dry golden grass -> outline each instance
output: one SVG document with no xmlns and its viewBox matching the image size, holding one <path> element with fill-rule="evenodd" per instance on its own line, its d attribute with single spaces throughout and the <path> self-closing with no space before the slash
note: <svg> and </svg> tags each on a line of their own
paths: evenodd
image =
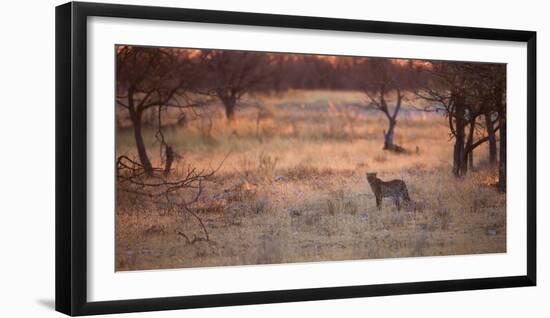
<svg viewBox="0 0 550 318">
<path fill-rule="evenodd" d="M 459 180 L 451 175 L 452 145 L 444 117 L 411 111 L 407 106 L 399 116 L 395 142 L 411 151 L 407 154 L 395 154 L 382 150 L 382 132 L 386 127 L 386 120 L 377 112 L 362 112 L 352 105 L 365 101 L 363 95 L 355 92 L 295 91 L 284 95 L 258 96 L 248 98 L 233 123 L 227 124 L 218 104 L 206 110 L 212 119 L 211 129 L 205 128 L 204 119 L 194 118 L 183 127 L 175 126 L 166 129 L 166 138 L 183 157 L 174 174 L 182 173 L 186 165 L 204 168 L 215 166 L 229 153 L 227 159 L 211 181 L 196 208 L 209 232 L 210 241 L 198 241 L 190 245 L 178 232 L 194 238 L 204 235 L 195 219 L 151 202 L 147 199 L 118 191 L 117 195 L 116 270 L 126 270 L 276 263 L 506 252 L 506 222 L 505 197 L 487 185 L 498 172 L 482 163 L 488 151 L 483 147 L 476 151 L 478 170 Z M 367 171 L 377 172 L 382 180 L 398 178 L 406 182 L 413 204 L 406 209 L 399 211 L 386 199 L 381 210 L 376 209 L 375 198 L 364 176 Z M 117 136 L 117 153 L 135 156 L 133 137 L 129 129 L 121 129 Z M 152 145 L 149 152 L 155 164 L 160 164 L 158 153 Z M 154 140 L 151 131 L 146 131 L 147 144 L 151 146 Z M 257 120 L 259 111 L 263 114 L 258 127 Z"/>
</svg>

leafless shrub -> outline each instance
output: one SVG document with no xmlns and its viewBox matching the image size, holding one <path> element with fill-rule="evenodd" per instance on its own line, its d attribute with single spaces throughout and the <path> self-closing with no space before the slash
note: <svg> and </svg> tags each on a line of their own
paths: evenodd
<svg viewBox="0 0 550 318">
<path fill-rule="evenodd" d="M 336 216 L 345 214 L 349 214 L 353 215 L 357 214 L 358 210 L 358 206 L 351 198 L 347 198 L 343 189 L 337 189 L 339 190 L 334 190 L 329 193 L 329 197 L 326 202 L 327 213 L 332 216 L 336 215 Z"/>
<path fill-rule="evenodd" d="M 179 211 L 180 214 L 189 214 L 198 222 L 204 234 L 204 238 L 195 238 L 191 239 L 181 232 L 177 233 L 186 238 L 187 243 L 193 243 L 201 239 L 209 241 L 209 234 L 202 220 L 196 213 L 194 206 L 199 200 L 204 190 L 204 185 L 219 169 L 223 163 L 224 159 L 216 169 L 210 169 L 209 171 L 196 169 L 189 166 L 181 179 L 168 178 L 165 169 L 152 167 L 152 173 L 146 169 L 142 164 L 123 155 L 117 159 L 117 189 L 121 191 L 131 193 L 148 198 L 151 202 L 156 204 L 162 210 L 171 209 Z"/>
<path fill-rule="evenodd" d="M 279 160 L 279 158 L 262 152 L 259 156 L 258 159 L 258 168 L 257 168 L 259 176 L 266 181 L 273 181 L 277 164 Z"/>
<path fill-rule="evenodd" d="M 247 179 L 251 176 L 255 169 L 255 162 L 252 160 L 247 156 L 242 156 L 239 160 L 238 164 L 238 168 L 241 176 L 243 179 Z"/>
</svg>

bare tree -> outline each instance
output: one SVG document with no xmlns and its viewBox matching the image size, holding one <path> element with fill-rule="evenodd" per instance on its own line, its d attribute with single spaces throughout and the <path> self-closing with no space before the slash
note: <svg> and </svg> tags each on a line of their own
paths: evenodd
<svg viewBox="0 0 550 318">
<path fill-rule="evenodd" d="M 473 120 L 470 125 L 476 125 L 475 128 L 478 129 L 479 141 L 481 143 L 488 142 L 488 155 L 490 164 L 496 164 L 497 160 L 497 141 L 496 134 L 500 128 L 501 135 L 504 126 L 506 115 L 503 106 L 505 102 L 505 96 L 503 92 L 505 91 L 505 65 L 501 64 L 471 64 L 468 68 L 471 85 L 469 92 L 470 99 L 468 102 L 472 115 L 470 116 L 484 117 L 484 122 L 478 123 Z M 472 158 L 475 147 L 470 142 L 470 158 Z"/>
<path fill-rule="evenodd" d="M 455 140 L 453 155 L 453 173 L 457 176 L 463 176 L 473 164 L 473 154 L 475 149 L 487 141 L 495 140 L 495 133 L 503 126 L 499 125 L 495 126 L 494 116 L 503 117 L 502 112 L 497 106 L 502 99 L 502 92 L 500 78 L 502 77 L 501 70 L 493 65 L 474 63 L 431 62 L 423 71 L 430 73 L 429 78 L 415 94 L 431 103 L 423 110 L 443 112 L 448 119 L 451 137 Z M 485 124 L 478 122 L 483 115 L 485 119 Z"/>
<path fill-rule="evenodd" d="M 369 98 L 370 102 L 367 108 L 375 109 L 383 113 L 388 121 L 388 128 L 383 132 L 384 138 L 384 145 L 383 149 L 395 151 L 404 151 L 404 148 L 394 143 L 395 128 L 397 124 L 397 117 L 401 109 L 404 98 L 404 93 L 407 86 L 406 82 L 407 78 L 403 72 L 407 70 L 402 66 L 397 64 L 391 59 L 379 58 L 357 58 L 355 62 L 359 72 L 355 74 L 365 95 Z M 392 93 L 394 93 L 393 105 L 389 105 L 389 99 Z"/>
<path fill-rule="evenodd" d="M 491 165 L 497 164 L 497 141 L 495 129 L 495 122 L 499 121 L 497 116 L 494 116 L 494 112 L 488 111 L 484 116 L 486 129 L 489 139 L 488 138 L 489 146 L 489 161 Z M 496 117 L 497 119 L 492 118 Z"/>
<path fill-rule="evenodd" d="M 205 64 L 208 76 L 206 78 L 202 92 L 207 95 L 217 97 L 222 103 L 224 107 L 227 120 L 232 121 L 239 101 L 244 94 L 249 93 L 255 90 L 266 89 L 266 83 L 270 80 L 274 80 L 274 66 L 277 58 L 275 55 L 258 52 L 242 51 L 216 50 L 201 50 Z"/>
<path fill-rule="evenodd" d="M 159 115 L 159 120 L 162 108 L 184 108 L 195 107 L 199 104 L 191 102 L 187 94 L 193 82 L 193 67 L 194 63 L 189 50 L 165 48 L 153 48 L 122 45 L 116 47 L 116 64 L 117 70 L 116 79 L 117 83 L 116 100 L 117 105 L 127 110 L 133 126 L 136 147 L 140 162 L 148 174 L 153 173 L 153 167 L 149 158 L 144 141 L 142 128 L 143 124 L 143 115 L 147 110 L 157 108 Z M 162 127 L 159 122 L 158 128 Z"/>
</svg>

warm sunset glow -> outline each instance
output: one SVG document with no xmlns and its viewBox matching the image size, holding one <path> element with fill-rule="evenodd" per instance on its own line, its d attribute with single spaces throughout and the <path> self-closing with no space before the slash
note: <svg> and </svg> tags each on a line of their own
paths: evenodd
<svg viewBox="0 0 550 318">
<path fill-rule="evenodd" d="M 506 240 L 506 134 L 501 134 L 506 121 L 506 69 L 499 64 L 434 61 L 419 59 L 325 55 L 188 48 L 161 48 L 117 45 L 116 50 L 116 262 L 116 271 L 366 259 L 492 253 L 506 253 Z"/>
</svg>

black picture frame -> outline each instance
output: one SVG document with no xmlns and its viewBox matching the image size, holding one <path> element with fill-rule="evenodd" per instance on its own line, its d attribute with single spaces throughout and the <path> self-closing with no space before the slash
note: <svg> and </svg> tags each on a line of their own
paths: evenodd
<svg viewBox="0 0 550 318">
<path fill-rule="evenodd" d="M 536 285 L 536 32 L 511 30 L 357 20 L 205 10 L 159 7 L 70 2 L 56 7 L 56 220 L 56 310 L 69 315 L 84 315 L 193 308 L 332 299 L 500 288 Z M 87 18 L 92 16 L 156 20 L 181 21 L 239 25 L 362 32 L 389 34 L 523 42 L 527 44 L 527 256 L 527 274 L 522 276 L 434 281 L 339 287 L 236 293 L 91 302 L 87 301 L 87 142 L 86 93 L 87 81 Z"/>
</svg>

